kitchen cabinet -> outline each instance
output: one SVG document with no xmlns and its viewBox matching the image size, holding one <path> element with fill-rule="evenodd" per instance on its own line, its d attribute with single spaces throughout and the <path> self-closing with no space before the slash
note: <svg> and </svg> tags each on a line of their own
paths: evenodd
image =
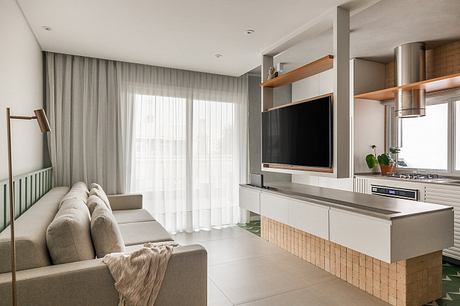
<svg viewBox="0 0 460 306">
<path fill-rule="evenodd" d="M 368 255 L 386 262 L 391 262 L 391 221 L 372 217 L 338 209 L 331 208 L 330 213 L 330 241 L 337 243 L 344 246 Z"/>
<path fill-rule="evenodd" d="M 262 192 L 261 197 L 261 215 L 277 221 L 282 223 L 289 224 L 289 202 L 287 198 L 269 193 Z"/>
<path fill-rule="evenodd" d="M 327 206 L 315 204 L 310 202 L 294 200 L 288 199 L 289 215 L 289 225 L 295 228 L 314 235 L 321 238 L 325 239 L 329 239 L 329 209 Z"/>
<path fill-rule="evenodd" d="M 247 187 L 240 186 L 240 187 L 239 197 L 240 207 L 248 210 L 255 213 L 260 214 L 260 191 L 256 189 Z"/>
<path fill-rule="evenodd" d="M 307 232 L 324 239 L 329 239 L 329 214 L 328 216 L 329 207 L 307 201 L 303 201 L 287 197 L 264 192 L 260 192 L 251 188 L 240 187 L 240 207 L 256 212 L 256 207 L 255 203 L 260 199 L 260 209 L 258 213 L 266 217 L 291 226 L 302 231 Z"/>
<path fill-rule="evenodd" d="M 454 207 L 454 245 L 451 247 L 443 250 L 443 255 L 459 260 L 460 260 L 460 186 L 446 185 L 429 183 L 425 183 L 418 181 L 387 179 L 379 177 L 374 177 L 356 176 L 354 179 L 354 191 L 357 192 L 370 194 L 371 185 L 382 185 L 392 187 L 415 189 L 419 190 L 419 201 L 423 202 L 447 205 Z"/>
</svg>

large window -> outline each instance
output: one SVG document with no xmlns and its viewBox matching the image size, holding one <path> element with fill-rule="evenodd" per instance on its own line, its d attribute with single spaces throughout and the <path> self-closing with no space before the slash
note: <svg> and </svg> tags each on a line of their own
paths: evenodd
<svg viewBox="0 0 460 306">
<path fill-rule="evenodd" d="M 409 168 L 437 169 L 444 170 L 448 170 L 448 103 L 441 103 L 443 104 L 429 105 L 426 108 L 426 116 L 417 118 L 407 118 L 401 119 L 401 138 L 399 159 L 405 162 Z"/>
</svg>

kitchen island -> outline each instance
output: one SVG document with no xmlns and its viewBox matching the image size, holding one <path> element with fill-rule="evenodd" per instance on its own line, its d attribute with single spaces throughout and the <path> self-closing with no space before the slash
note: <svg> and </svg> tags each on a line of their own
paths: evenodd
<svg viewBox="0 0 460 306">
<path fill-rule="evenodd" d="M 261 215 L 261 234 L 263 238 L 383 300 L 393 305 L 423 305 L 441 296 L 442 250 L 453 245 L 453 210 L 450 206 L 381 197 L 345 191 L 291 183 L 282 184 L 271 184 L 269 188 L 262 188 L 245 185 L 240 185 L 240 206 Z"/>
</svg>

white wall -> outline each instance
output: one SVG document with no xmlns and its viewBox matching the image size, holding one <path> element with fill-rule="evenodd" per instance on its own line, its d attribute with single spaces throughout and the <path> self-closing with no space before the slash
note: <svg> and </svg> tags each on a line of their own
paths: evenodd
<svg viewBox="0 0 460 306">
<path fill-rule="evenodd" d="M 6 129 L 6 107 L 11 107 L 13 115 L 33 115 L 33 109 L 43 108 L 43 83 L 42 56 L 41 49 L 37 42 L 16 2 L 12 0 L 0 0 L 0 7 L 0 127 L 0 180 L 5 179 L 7 174 Z M 44 142 L 36 121 L 14 122 L 12 127 L 13 135 L 13 148 L 14 174 L 20 174 L 35 170 L 43 167 L 43 150 Z"/>
<path fill-rule="evenodd" d="M 370 145 L 377 145 L 377 153 L 380 154 L 384 151 L 384 139 L 385 131 L 384 133 L 385 121 L 385 108 L 379 101 L 359 100 L 355 100 L 354 134 L 354 169 L 355 173 L 371 172 L 365 161 L 365 156 L 372 152 Z"/>
<path fill-rule="evenodd" d="M 365 161 L 365 156 L 371 152 L 370 145 L 376 145 L 379 154 L 384 151 L 385 133 L 385 107 L 378 101 L 360 100 L 355 98 L 354 107 L 354 146 L 353 150 L 354 166 L 354 173 L 371 172 Z M 354 91 L 353 95 L 381 89 L 385 87 L 385 65 L 380 63 L 358 59 L 352 60 Z"/>
</svg>

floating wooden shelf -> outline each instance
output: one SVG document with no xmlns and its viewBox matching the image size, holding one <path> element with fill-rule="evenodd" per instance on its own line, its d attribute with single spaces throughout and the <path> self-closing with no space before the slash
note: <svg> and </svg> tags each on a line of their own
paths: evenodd
<svg viewBox="0 0 460 306">
<path fill-rule="evenodd" d="M 281 86 L 289 84 L 300 80 L 328 70 L 333 67 L 333 55 L 328 55 L 291 71 L 282 74 L 275 78 L 262 82 L 261 85 L 263 87 L 267 87 L 272 88 Z"/>
<path fill-rule="evenodd" d="M 354 96 L 355 99 L 378 100 L 387 100 L 394 99 L 395 95 L 399 89 L 425 89 L 427 93 L 431 93 L 451 89 L 456 88 L 460 88 L 460 73 L 454 74 L 413 83 L 395 87 L 380 90 L 367 93 L 359 94 Z"/>
<path fill-rule="evenodd" d="M 300 166 L 283 164 L 269 163 L 263 163 L 262 166 L 264 168 L 284 169 L 288 170 L 307 171 L 317 172 L 328 173 L 333 173 L 333 168 L 323 167 L 316 167 Z"/>
</svg>

